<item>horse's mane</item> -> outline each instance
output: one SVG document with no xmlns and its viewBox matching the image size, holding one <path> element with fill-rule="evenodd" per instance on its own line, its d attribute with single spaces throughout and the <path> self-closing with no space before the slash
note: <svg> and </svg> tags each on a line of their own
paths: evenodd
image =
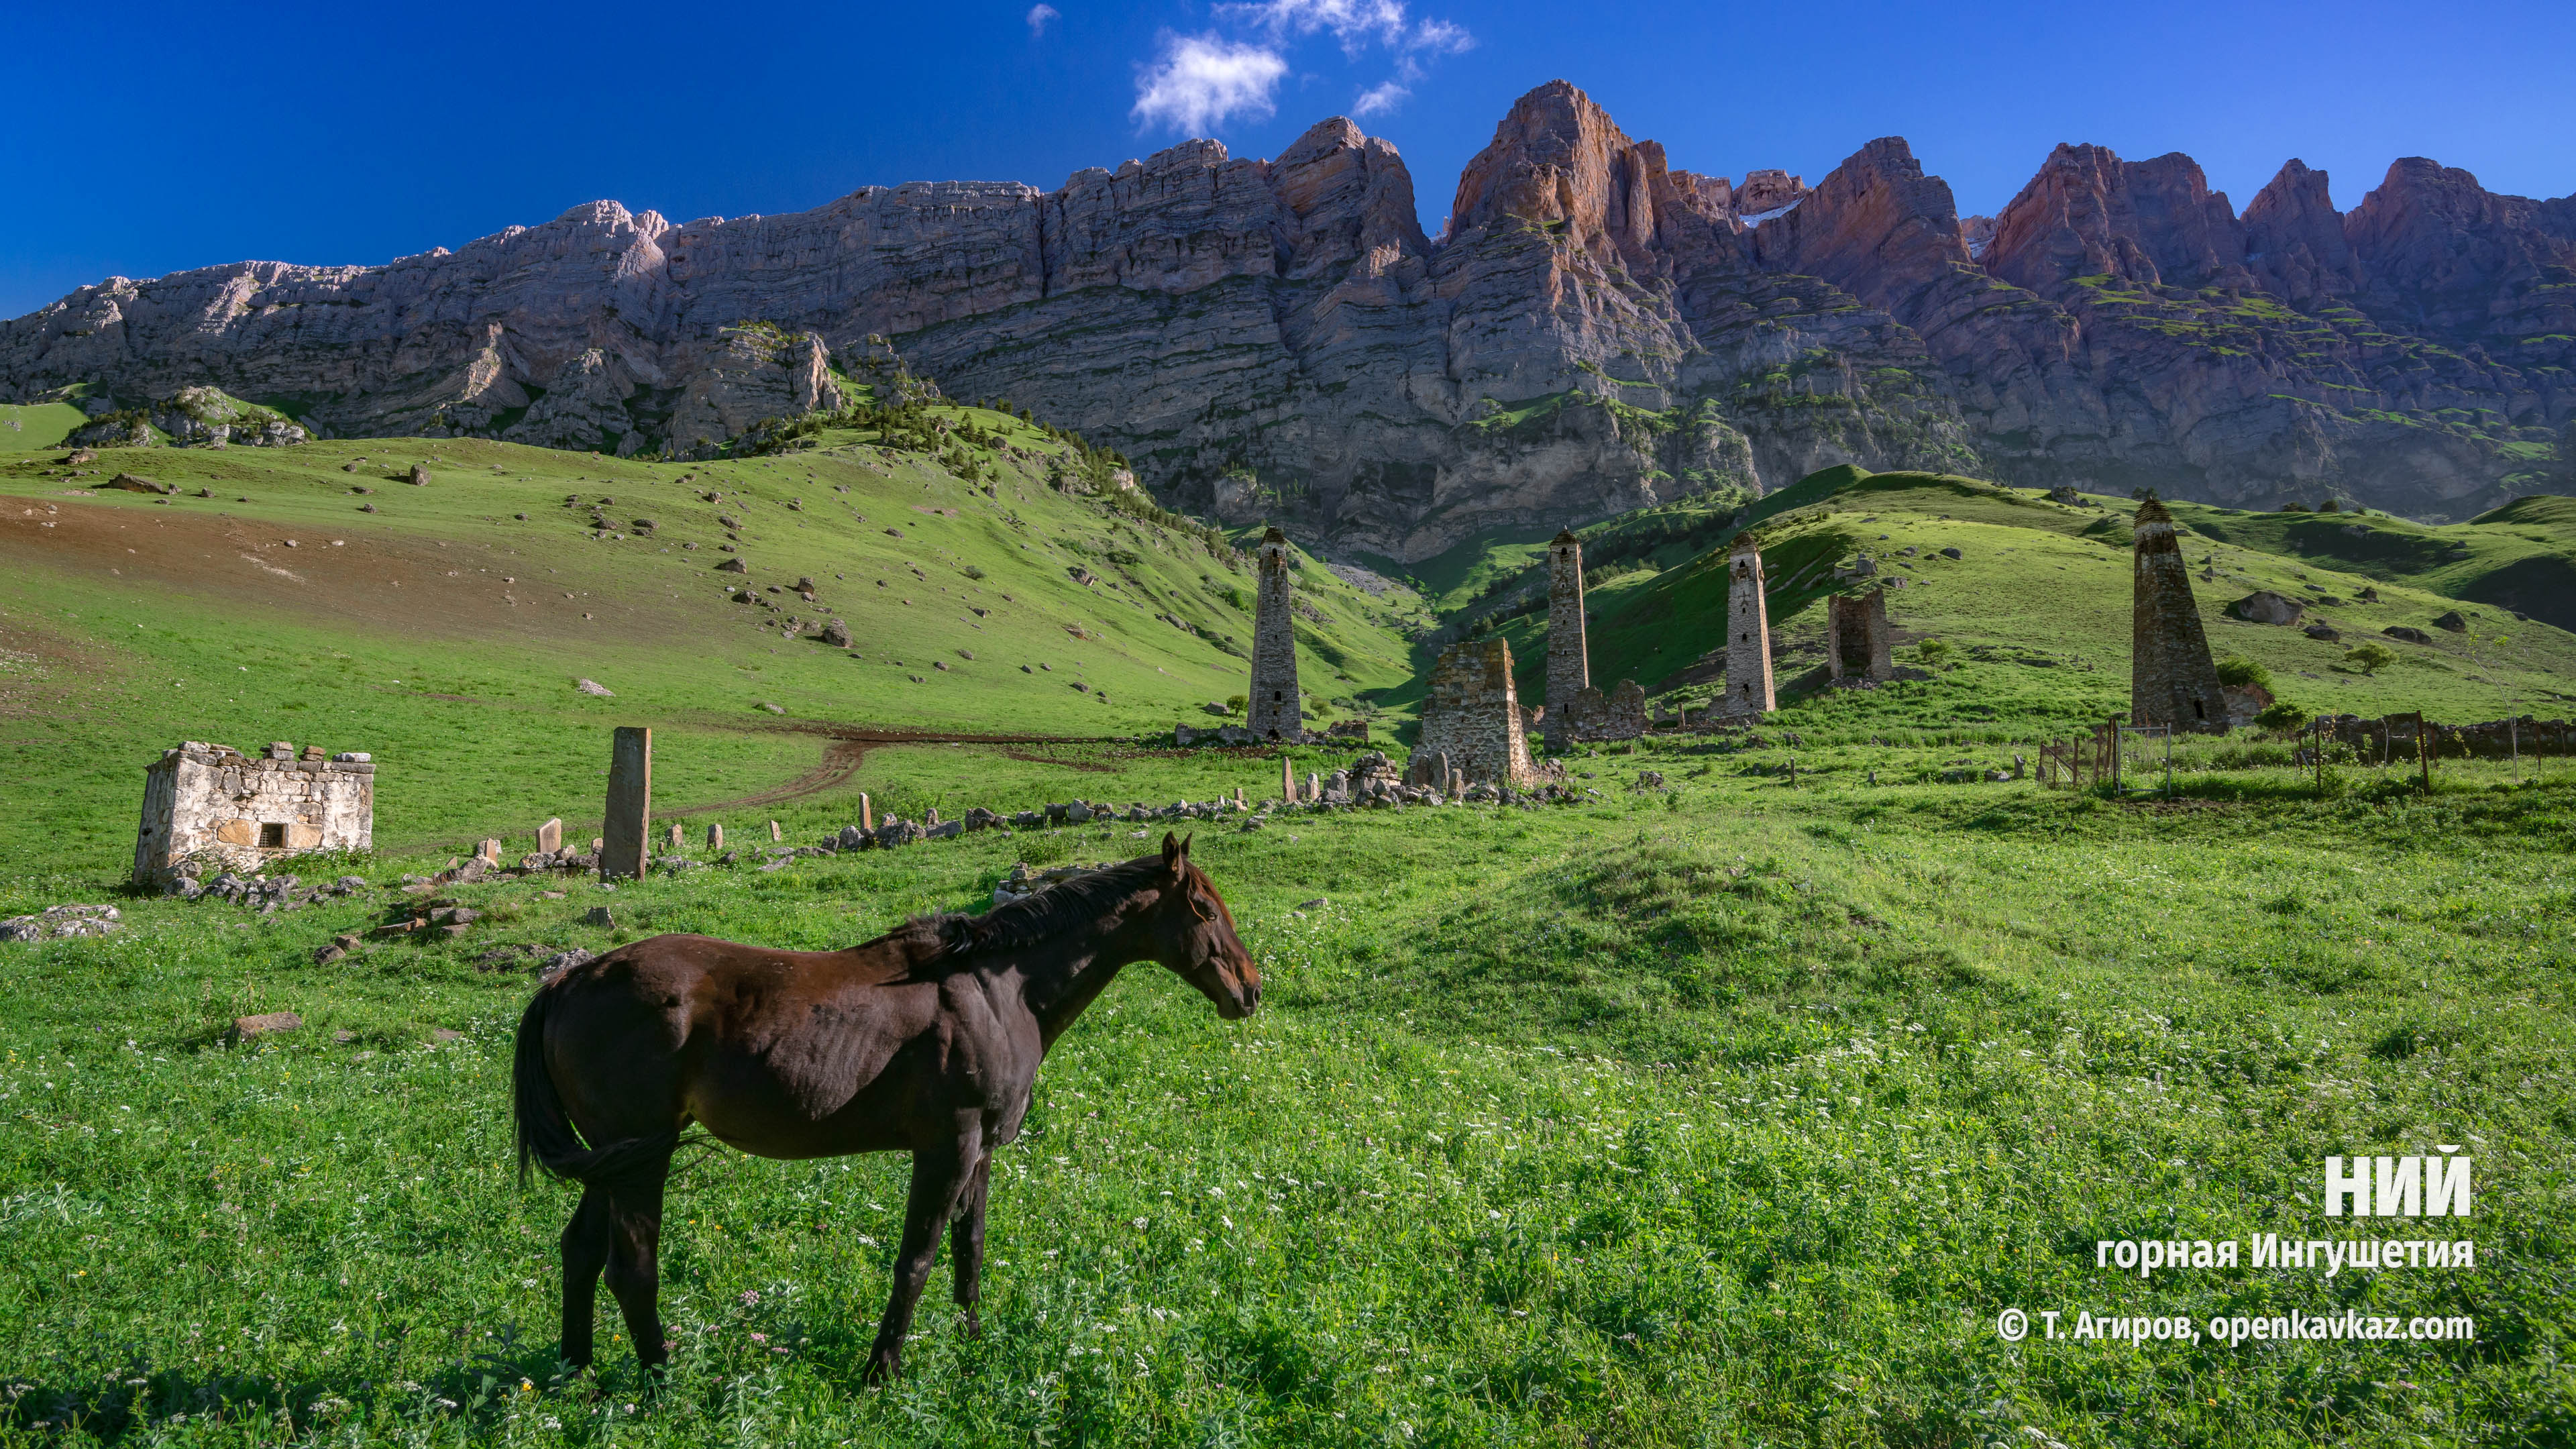
<svg viewBox="0 0 2576 1449">
<path fill-rule="evenodd" d="M 899 933 L 917 947 L 928 948 L 922 963 L 991 951 L 1006 951 L 1034 945 L 1071 929 L 1096 923 L 1141 889 L 1155 881 L 1165 867 L 1161 857 L 1155 854 L 1100 869 L 1021 897 L 980 915 L 942 913 L 915 917 Z"/>
</svg>

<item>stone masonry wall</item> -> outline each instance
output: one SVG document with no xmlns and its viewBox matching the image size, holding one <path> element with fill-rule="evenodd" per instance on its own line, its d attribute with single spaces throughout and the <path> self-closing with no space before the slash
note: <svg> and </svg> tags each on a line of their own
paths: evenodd
<svg viewBox="0 0 2576 1449">
<path fill-rule="evenodd" d="M 1507 643 L 1498 637 L 1463 641 L 1444 651 L 1434 668 L 1412 759 L 1414 767 L 1444 752 L 1452 771 L 1463 773 L 1467 783 L 1530 788 L 1541 778 L 1528 753 Z"/>
<path fill-rule="evenodd" d="M 2180 550 L 2172 517 L 2151 495 L 2140 503 L 2133 525 L 2134 554 L 2132 722 L 2141 725 L 2166 725 L 2187 731 L 2224 732 L 2228 725 L 2222 686 L 2190 586 L 2187 563 Z"/>
<path fill-rule="evenodd" d="M 1550 596 L 1544 703 L 1552 716 L 1573 710 L 1576 695 L 1590 686 L 1586 634 L 1584 585 L 1580 542 L 1570 530 L 1561 531 L 1548 545 Z"/>
<path fill-rule="evenodd" d="M 371 848 L 374 765 L 367 754 L 341 754 L 325 759 L 320 746 L 308 746 L 299 754 L 290 743 L 272 743 L 256 759 L 224 746 L 187 741 L 148 767 L 133 873 L 138 883 L 166 886 L 210 861 L 232 869 L 257 869 L 278 858 L 309 851 Z"/>
<path fill-rule="evenodd" d="M 1258 584 L 1247 725 L 1256 739 L 1302 739 L 1302 718 L 1293 627 L 1293 590 L 1287 539 L 1282 531 L 1274 527 L 1266 531 L 1258 554 Z"/>
<path fill-rule="evenodd" d="M 1852 685 L 1884 683 L 1893 678 L 1891 639 L 1883 589 L 1876 589 L 1857 597 L 1835 595 L 1830 599 L 1827 641 L 1828 678 L 1837 683 Z"/>
<path fill-rule="evenodd" d="M 1724 696 L 1712 713 L 1727 717 L 1751 717 L 1770 712 L 1775 706 L 1763 565 L 1757 542 L 1740 536 L 1731 551 Z"/>
</svg>

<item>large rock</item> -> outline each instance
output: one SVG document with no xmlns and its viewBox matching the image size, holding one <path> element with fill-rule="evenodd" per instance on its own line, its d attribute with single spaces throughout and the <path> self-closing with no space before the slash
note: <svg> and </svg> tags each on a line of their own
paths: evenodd
<svg viewBox="0 0 2576 1449">
<path fill-rule="evenodd" d="M 2297 625 L 2304 616 L 2305 603 L 2268 590 L 2259 590 L 2229 604 L 2226 611 L 2237 619 L 2268 625 Z"/>
</svg>

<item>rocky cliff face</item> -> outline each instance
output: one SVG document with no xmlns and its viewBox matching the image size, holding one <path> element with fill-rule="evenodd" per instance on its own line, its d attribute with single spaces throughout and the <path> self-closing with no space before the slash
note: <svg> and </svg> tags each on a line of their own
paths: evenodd
<svg viewBox="0 0 2576 1449">
<path fill-rule="evenodd" d="M 1417 559 L 1491 528 L 1556 526 L 1711 486 L 1770 487 L 1831 463 L 1938 468 L 2255 503 L 2328 491 L 2414 513 L 2472 508 L 2537 468 L 2576 407 L 2576 202 L 2492 196 L 2465 173 L 2409 159 L 2347 217 L 2331 207 L 2323 175 L 2292 161 L 2239 217 L 2186 156 L 2129 162 L 2095 146 L 2061 146 L 1998 217 L 1965 217 L 1899 138 L 1871 142 L 1815 187 L 1775 169 L 1730 179 L 1670 168 L 1660 144 L 1631 139 L 1579 89 L 1554 81 L 1521 99 L 1459 178 L 1447 236 L 1421 233 L 1411 177 L 1393 147 L 1335 118 L 1265 162 L 1198 140 L 1043 191 L 1009 182 L 868 187 L 811 212 L 687 222 L 594 202 L 547 223 L 367 269 L 240 263 L 140 282 L 115 277 L 0 329 L 0 394 L 21 399 L 86 381 L 135 409 L 208 385 L 338 434 L 477 434 L 623 453 L 720 445 L 760 418 L 840 403 L 835 357 L 878 335 L 956 396 L 1003 396 L 1127 452 L 1167 500 L 1239 521 L 1268 516 L 1315 540 Z"/>
</svg>

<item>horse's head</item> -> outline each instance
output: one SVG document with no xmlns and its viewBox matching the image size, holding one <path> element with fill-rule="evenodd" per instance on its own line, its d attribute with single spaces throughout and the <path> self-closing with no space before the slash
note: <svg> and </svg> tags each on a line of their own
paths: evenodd
<svg viewBox="0 0 2576 1449">
<path fill-rule="evenodd" d="M 1261 991 L 1258 969 L 1239 937 L 1229 911 L 1209 877 L 1188 861 L 1188 843 L 1167 832 L 1162 851 L 1163 895 L 1149 917 L 1153 957 L 1199 989 L 1228 1021 L 1247 1017 L 1258 1007 Z"/>
</svg>

